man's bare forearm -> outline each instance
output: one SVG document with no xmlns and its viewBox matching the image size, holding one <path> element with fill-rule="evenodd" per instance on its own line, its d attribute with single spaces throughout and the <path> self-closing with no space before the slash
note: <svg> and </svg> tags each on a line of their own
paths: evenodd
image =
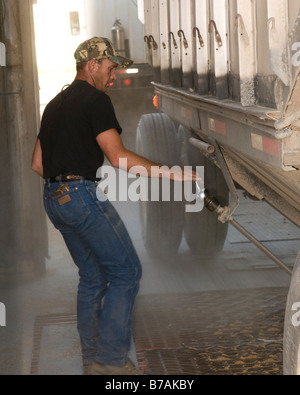
<svg viewBox="0 0 300 395">
<path fill-rule="evenodd" d="M 97 141 L 100 147 L 112 165 L 113 166 L 134 174 L 138 174 L 144 177 L 152 177 L 169 178 L 173 180 L 184 181 L 198 180 L 199 178 L 196 172 L 188 169 L 182 169 L 178 166 L 177 168 L 172 168 L 171 172 L 169 167 L 158 163 L 155 163 L 143 157 L 124 147 L 120 136 L 114 128 L 101 134 L 97 137 Z"/>
<path fill-rule="evenodd" d="M 41 148 L 40 141 L 41 140 L 37 139 L 32 158 L 32 162 L 31 167 L 34 172 L 36 172 L 39 176 L 43 178 L 43 171 L 42 156 L 42 152 Z"/>
<path fill-rule="evenodd" d="M 143 177 L 162 178 L 169 178 L 176 181 L 184 181 L 199 180 L 199 175 L 195 172 L 187 168 L 183 169 L 179 166 L 173 166 L 172 168 L 168 166 L 153 162 L 129 150 L 125 149 L 124 148 L 124 152 L 120 153 L 118 167 L 132 174 L 139 175 Z"/>
</svg>

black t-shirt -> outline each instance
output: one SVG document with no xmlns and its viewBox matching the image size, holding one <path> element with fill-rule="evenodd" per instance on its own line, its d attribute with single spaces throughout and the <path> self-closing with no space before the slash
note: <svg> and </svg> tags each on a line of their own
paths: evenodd
<svg viewBox="0 0 300 395">
<path fill-rule="evenodd" d="M 112 129 L 117 129 L 120 134 L 122 131 L 115 114 L 114 108 L 108 95 L 98 90 L 85 81 L 75 80 L 69 87 L 61 92 L 49 103 L 45 109 L 42 119 L 40 132 L 38 137 L 41 143 L 43 162 L 44 178 L 46 179 L 60 175 L 76 174 L 91 179 L 95 179 L 98 168 L 102 166 L 104 161 L 104 155 L 97 142 L 96 139 L 99 134 Z"/>
</svg>

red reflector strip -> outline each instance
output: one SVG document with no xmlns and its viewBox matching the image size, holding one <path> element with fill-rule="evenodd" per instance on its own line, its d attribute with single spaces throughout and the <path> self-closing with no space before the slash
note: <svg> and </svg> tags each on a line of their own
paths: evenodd
<svg viewBox="0 0 300 395">
<path fill-rule="evenodd" d="M 263 151 L 269 154 L 277 157 L 281 157 L 281 146 L 280 142 L 267 138 L 263 137 Z"/>
<path fill-rule="evenodd" d="M 155 95 L 153 99 L 153 104 L 155 108 L 159 109 L 160 105 L 160 100 L 159 95 Z"/>
<path fill-rule="evenodd" d="M 227 135 L 226 124 L 223 122 L 216 120 L 212 118 L 209 118 L 209 129 L 222 135 L 225 136 Z"/>
<path fill-rule="evenodd" d="M 266 153 L 273 156 L 281 158 L 281 152 L 282 154 L 281 147 L 281 143 L 278 141 L 252 133 L 251 135 L 252 143 L 253 148 Z"/>
<path fill-rule="evenodd" d="M 187 108 L 185 110 L 185 118 L 189 120 L 192 120 L 193 113 L 191 109 Z"/>
</svg>

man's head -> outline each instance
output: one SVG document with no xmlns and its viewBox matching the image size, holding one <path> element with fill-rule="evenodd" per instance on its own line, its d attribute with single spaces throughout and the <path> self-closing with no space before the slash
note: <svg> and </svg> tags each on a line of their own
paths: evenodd
<svg viewBox="0 0 300 395">
<path fill-rule="evenodd" d="M 116 71 L 117 67 L 127 68 L 134 62 L 119 55 L 117 51 L 113 48 L 112 44 L 107 38 L 95 37 L 86 41 L 79 45 L 74 55 L 77 65 L 77 79 L 85 80 L 95 87 L 97 89 L 104 92 L 109 88 L 116 79 Z"/>
</svg>

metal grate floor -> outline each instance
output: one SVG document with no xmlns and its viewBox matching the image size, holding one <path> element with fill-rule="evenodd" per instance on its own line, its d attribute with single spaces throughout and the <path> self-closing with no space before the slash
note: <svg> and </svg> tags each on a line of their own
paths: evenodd
<svg viewBox="0 0 300 395">
<path fill-rule="evenodd" d="M 139 300 L 135 314 L 135 330 L 137 351 L 141 367 L 155 375 L 193 375 L 226 374 L 282 374 L 282 343 L 286 298 L 288 290 L 284 288 L 259 289 L 240 291 L 209 292 L 185 295 L 158 296 L 154 297 L 142 296 Z"/>
<path fill-rule="evenodd" d="M 217 291 L 178 295 L 145 295 L 138 298 L 134 316 L 134 330 L 138 361 L 141 369 L 152 375 L 254 375 L 261 374 L 282 375 L 282 341 L 286 299 L 288 291 L 285 287 L 231 291 Z M 34 332 L 34 341 L 31 371 L 31 375 L 44 374 L 81 374 L 81 364 L 80 349 L 76 326 L 76 314 L 69 315 L 51 315 L 37 317 Z M 73 372 L 69 371 L 73 363 Z"/>
</svg>

